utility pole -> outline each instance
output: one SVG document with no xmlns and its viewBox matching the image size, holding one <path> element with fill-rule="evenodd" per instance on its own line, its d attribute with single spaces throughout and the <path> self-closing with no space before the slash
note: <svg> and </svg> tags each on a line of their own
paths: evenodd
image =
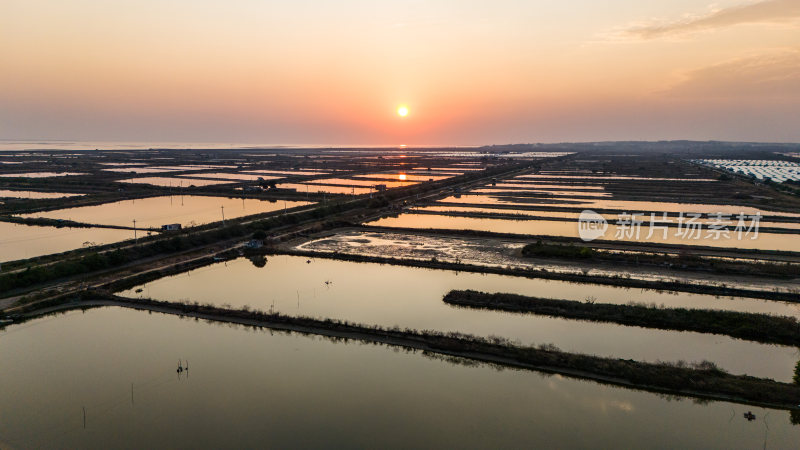
<svg viewBox="0 0 800 450">
<path fill-rule="evenodd" d="M 139 242 L 138 241 L 136 230 L 136 221 L 134 218 L 133 222 L 134 228 L 134 232 L 135 242 Z"/>
<path fill-rule="evenodd" d="M 224 206 L 221 206 L 222 216 L 222 225 L 225 226 L 225 221 L 224 210 Z"/>
</svg>

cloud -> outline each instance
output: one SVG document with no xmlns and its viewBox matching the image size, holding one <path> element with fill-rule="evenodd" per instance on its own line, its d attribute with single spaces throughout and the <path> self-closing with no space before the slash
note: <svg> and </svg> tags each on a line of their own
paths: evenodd
<svg viewBox="0 0 800 450">
<path fill-rule="evenodd" d="M 744 24 L 766 23 L 773 24 L 783 24 L 800 20 L 800 0 L 766 0 L 759 2 L 717 10 L 707 15 L 690 17 L 679 21 L 650 23 L 631 26 L 616 34 L 620 37 L 647 39 L 652 39 L 684 34 L 701 31 L 706 31 Z"/>
<path fill-rule="evenodd" d="M 800 49 L 786 49 L 763 54 L 741 58 L 693 70 L 684 74 L 684 79 L 662 93 L 670 97 L 689 97 L 697 99 L 736 99 L 753 98 L 767 100 L 800 98 Z"/>
</svg>

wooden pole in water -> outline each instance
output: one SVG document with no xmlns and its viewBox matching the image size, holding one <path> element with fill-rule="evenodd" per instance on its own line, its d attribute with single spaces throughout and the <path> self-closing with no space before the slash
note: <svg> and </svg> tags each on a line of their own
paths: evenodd
<svg viewBox="0 0 800 450">
<path fill-rule="evenodd" d="M 221 206 L 222 216 L 222 225 L 225 226 L 224 208 L 224 206 Z"/>
<path fill-rule="evenodd" d="M 133 390 L 134 386 L 132 382 L 131 384 L 131 401 L 132 407 L 134 404 L 134 395 Z"/>
<path fill-rule="evenodd" d="M 83 407 L 83 427 L 85 430 L 86 426 L 86 409 L 87 408 Z"/>
</svg>

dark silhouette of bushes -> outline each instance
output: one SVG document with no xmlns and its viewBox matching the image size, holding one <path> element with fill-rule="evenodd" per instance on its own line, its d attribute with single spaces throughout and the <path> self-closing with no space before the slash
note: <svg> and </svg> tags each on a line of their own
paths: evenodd
<svg viewBox="0 0 800 450">
<path fill-rule="evenodd" d="M 580 246 L 576 246 L 572 244 L 565 245 L 553 244 L 544 244 L 540 239 L 536 243 L 528 244 L 523 247 L 522 252 L 523 256 L 534 257 L 549 257 L 572 258 L 578 258 L 582 259 L 591 258 L 595 253 L 591 248 Z"/>
<path fill-rule="evenodd" d="M 718 334 L 765 343 L 800 346 L 800 324 L 795 317 L 780 317 L 771 315 L 718 310 L 707 310 L 676 308 L 660 308 L 634 304 L 622 305 L 548 299 L 501 293 L 492 294 L 468 290 L 452 290 L 442 299 L 448 304 L 471 308 L 527 313 L 574 319 L 613 323 L 651 328 Z"/>
</svg>

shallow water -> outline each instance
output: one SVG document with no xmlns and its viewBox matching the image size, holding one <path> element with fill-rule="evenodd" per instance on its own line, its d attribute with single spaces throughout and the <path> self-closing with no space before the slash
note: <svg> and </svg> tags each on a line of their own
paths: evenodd
<svg viewBox="0 0 800 450">
<path fill-rule="evenodd" d="M 559 202 L 547 201 L 546 206 L 595 209 L 607 209 L 634 212 L 656 213 L 658 216 L 661 212 L 678 213 L 725 213 L 735 215 L 741 213 L 749 215 L 759 213 L 763 216 L 777 216 L 800 217 L 800 214 L 768 210 L 744 206 L 732 205 L 700 204 L 632 201 L 605 199 L 576 199 L 562 198 Z M 439 201 L 450 203 L 459 203 L 517 205 L 529 205 L 546 204 L 534 198 L 490 195 L 471 195 L 463 194 L 458 197 L 453 196 L 445 198 Z"/>
<path fill-rule="evenodd" d="M 241 199 L 205 196 L 175 195 L 114 202 L 105 204 L 27 214 L 21 217 L 42 217 L 105 225 L 132 226 L 135 218 L 137 227 L 146 228 L 159 228 L 164 224 L 178 223 L 189 226 L 221 221 L 224 207 L 224 218 L 230 219 L 291 208 L 308 204 L 307 202 L 289 201 L 266 201 L 255 199 Z"/>
<path fill-rule="evenodd" d="M 668 448 L 762 448 L 792 448 L 800 438 L 800 427 L 791 425 L 788 412 L 721 402 L 702 403 L 530 371 L 498 370 L 486 365 L 467 366 L 386 347 L 201 322 L 119 308 L 104 308 L 39 319 L 0 331 L 0 418 L 0 447 L 29 448 L 110 448 L 122 444 L 134 448 L 350 448 L 383 447 L 516 448 L 628 448 L 650 446 Z M 190 361 L 190 372 L 179 377 L 175 370 L 179 358 Z M 748 410 L 756 414 L 759 420 L 748 423 L 742 416 Z M 83 425 L 83 407 L 86 411 L 86 429 Z"/>
<path fill-rule="evenodd" d="M 612 193 L 606 192 L 596 192 L 586 191 L 588 192 L 569 190 L 560 191 L 554 190 L 541 190 L 528 188 L 524 190 L 517 189 L 511 190 L 501 186 L 495 187 L 490 187 L 473 189 L 470 192 L 478 194 L 505 194 L 511 196 L 516 196 L 522 194 L 541 194 L 538 196 L 547 198 L 551 197 L 599 197 L 608 198 L 612 197 Z"/>
<path fill-rule="evenodd" d="M 386 186 L 387 188 L 391 188 L 399 186 L 408 186 L 418 183 L 410 180 L 406 181 L 387 181 L 375 180 L 344 178 L 326 178 L 322 179 L 316 179 L 308 183 L 323 184 L 333 184 L 349 186 L 353 186 L 372 187 L 381 184 Z"/>
<path fill-rule="evenodd" d="M 412 211 L 417 211 L 469 213 L 509 214 L 527 216 L 549 217 L 576 220 L 580 218 L 581 213 L 577 212 L 571 212 L 553 211 L 530 209 L 515 209 L 491 207 L 491 204 L 484 207 L 463 206 L 457 205 L 450 206 L 433 204 L 434 206 L 415 207 Z M 760 227 L 769 227 L 791 229 L 800 229 L 800 222 L 773 222 L 760 220 Z M 609 214 L 605 213 L 600 215 L 608 221 L 615 221 L 619 219 L 619 214 Z M 696 222 L 703 223 L 708 223 L 713 222 L 713 219 L 706 218 L 696 219 Z M 661 214 L 656 214 L 655 219 L 655 224 L 660 224 L 662 218 Z M 639 218 L 646 221 L 645 225 L 649 225 L 650 215 Z M 677 216 L 668 218 L 674 223 L 677 223 Z"/>
<path fill-rule="evenodd" d="M 241 173 L 223 173 L 199 173 L 182 176 L 181 177 L 205 178 L 231 180 L 242 181 L 256 181 L 260 178 L 264 180 L 271 180 L 283 178 L 282 176 L 257 175 Z"/>
<path fill-rule="evenodd" d="M 0 197 L 5 198 L 20 198 L 43 199 L 61 198 L 81 196 L 86 194 L 67 193 L 51 192 L 5 190 L 0 189 Z"/>
<path fill-rule="evenodd" d="M 795 348 L 759 344 L 721 336 L 656 330 L 528 315 L 466 309 L 449 306 L 441 300 L 450 289 L 471 289 L 492 292 L 510 292 L 557 298 L 570 295 L 562 289 L 566 284 L 502 276 L 328 260 L 286 256 L 271 256 L 264 268 L 255 267 L 248 259 L 242 258 L 154 281 L 140 287 L 143 291 L 136 294 L 136 288 L 123 292 L 122 296 L 147 297 L 162 300 L 200 302 L 277 311 L 285 314 L 346 320 L 357 323 L 462 332 L 484 336 L 497 335 L 533 345 L 552 343 L 567 351 L 652 361 L 693 361 L 710 360 L 735 373 L 744 373 L 786 381 L 791 379 L 792 370 L 800 355 Z M 577 290 L 597 297 L 599 290 L 577 285 Z"/>
<path fill-rule="evenodd" d="M 713 182 L 718 181 L 713 179 L 691 178 L 666 178 L 650 177 L 630 176 L 608 175 L 566 175 L 553 173 L 551 174 L 543 173 L 545 174 L 535 174 L 521 175 L 514 178 L 523 180 L 545 178 L 571 179 L 590 180 L 631 180 L 654 181 L 694 182 Z"/>
<path fill-rule="evenodd" d="M 594 263 L 590 261 L 566 261 L 562 259 L 530 258 L 521 255 L 521 250 L 529 241 L 521 239 L 460 237 L 409 233 L 408 229 L 402 232 L 384 232 L 349 230 L 318 238 L 300 244 L 296 248 L 315 252 L 373 256 L 428 261 L 434 258 L 440 261 L 455 262 L 488 267 L 508 267 L 553 273 L 601 276 L 606 277 L 623 277 L 636 280 L 673 282 L 716 287 L 723 283 L 729 287 L 771 292 L 775 290 L 800 292 L 800 279 L 794 280 L 723 275 L 704 272 L 686 271 L 648 265 L 643 266 L 611 263 Z M 800 310 L 800 304 L 795 304 L 794 312 Z"/>
<path fill-rule="evenodd" d="M 484 187 L 497 187 L 495 188 L 511 187 L 531 189 L 550 189 L 573 190 L 604 190 L 605 188 L 601 186 L 586 184 L 553 184 L 534 182 L 525 182 L 521 183 L 517 182 L 499 182 L 493 185 L 487 185 Z"/>
<path fill-rule="evenodd" d="M 438 175 L 430 174 L 431 175 L 423 174 L 397 173 L 375 173 L 377 174 L 360 175 L 354 176 L 354 179 L 375 179 L 399 181 L 414 181 L 425 182 L 433 179 L 434 181 L 448 178 L 451 176 Z"/>
<path fill-rule="evenodd" d="M 54 177 L 71 176 L 86 175 L 86 173 L 62 172 L 32 172 L 30 173 L 22 173 L 0 174 L 0 177 L 15 178 L 43 178 Z"/>
<path fill-rule="evenodd" d="M 141 177 L 115 181 L 119 182 L 135 184 L 147 184 L 156 186 L 171 187 L 176 187 L 205 186 L 231 183 L 234 181 L 229 181 L 206 179 L 196 179 L 180 178 L 176 177 L 172 178 L 168 177 Z"/>
<path fill-rule="evenodd" d="M 175 171 L 190 170 L 188 169 L 179 169 L 164 167 L 123 167 L 119 168 L 108 168 L 102 169 L 103 171 L 119 173 L 134 173 L 138 174 L 159 173 L 171 172 Z M 196 170 L 200 170 L 198 167 L 195 171 Z"/>
<path fill-rule="evenodd" d="M 263 170 L 248 170 L 243 173 L 252 174 L 271 174 L 285 176 L 307 176 L 328 174 L 330 172 L 326 170 L 312 170 L 308 169 L 300 170 L 272 170 L 267 169 Z"/>
<path fill-rule="evenodd" d="M 293 189 L 300 193 L 304 192 L 311 193 L 326 193 L 345 194 L 358 195 L 376 191 L 372 188 L 358 187 L 354 186 L 350 187 L 346 186 L 321 185 L 313 184 L 289 183 L 282 183 L 276 185 L 277 188 L 284 189 Z"/>
<path fill-rule="evenodd" d="M 386 217 L 367 223 L 367 225 L 416 229 L 436 229 L 471 230 L 528 235 L 579 237 L 579 223 L 545 220 L 520 220 L 480 218 L 424 214 L 401 214 L 396 217 Z M 783 234 L 759 233 L 756 239 L 751 239 L 755 234 L 743 235 L 740 240 L 737 233 L 731 232 L 728 238 L 713 239 L 705 238 L 707 231 L 703 228 L 699 239 L 685 237 L 677 237 L 678 228 L 668 228 L 665 239 L 662 230 L 653 228 L 653 233 L 648 239 L 649 229 L 649 218 L 640 228 L 638 239 L 633 235 L 629 237 L 619 233 L 628 231 L 617 225 L 610 224 L 602 239 L 632 242 L 645 242 L 659 244 L 675 244 L 748 249 L 800 251 L 800 234 Z"/>
<path fill-rule="evenodd" d="M 0 262 L 4 262 L 35 257 L 77 249 L 90 244 L 99 245 L 117 242 L 134 238 L 133 231 L 101 228 L 62 228 L 33 226 L 0 222 Z M 145 234 L 140 232 L 139 237 Z"/>
</svg>

